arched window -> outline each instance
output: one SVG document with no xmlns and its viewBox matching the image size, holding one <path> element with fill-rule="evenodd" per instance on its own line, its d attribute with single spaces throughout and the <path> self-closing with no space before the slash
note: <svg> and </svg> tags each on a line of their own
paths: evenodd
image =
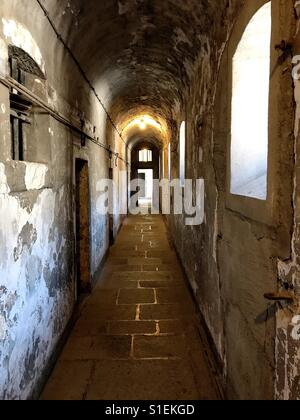
<svg viewBox="0 0 300 420">
<path fill-rule="evenodd" d="M 182 188 L 185 184 L 185 166 L 186 146 L 186 124 L 184 120 L 181 124 L 180 131 L 180 181 Z"/>
<path fill-rule="evenodd" d="M 266 201 L 267 195 L 268 144 L 269 132 L 269 92 L 270 70 L 270 47 L 272 23 L 271 16 L 271 1 L 258 10 L 249 23 L 240 41 L 233 58 L 232 89 L 231 130 L 231 194 L 250 197 Z"/>
</svg>

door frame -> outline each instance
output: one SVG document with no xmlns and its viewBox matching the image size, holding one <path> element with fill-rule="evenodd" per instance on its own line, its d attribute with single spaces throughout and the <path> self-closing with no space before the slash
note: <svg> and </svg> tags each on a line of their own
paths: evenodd
<svg viewBox="0 0 300 420">
<path fill-rule="evenodd" d="M 92 289 L 91 259 L 91 211 L 90 188 L 90 180 L 89 161 L 81 157 L 75 157 L 74 162 L 74 220 L 75 252 L 75 298 L 77 302 L 81 294 L 90 293 Z M 86 210 L 88 218 L 88 240 L 87 238 L 88 246 L 88 258 L 87 265 L 88 275 L 87 273 L 88 281 L 87 279 L 83 282 L 82 282 L 80 261 L 81 263 L 80 238 L 80 229 L 79 231 L 80 218 L 78 206 L 80 205 L 79 188 L 79 181 L 78 175 L 80 174 L 80 170 L 78 171 L 78 165 L 82 165 L 81 171 L 85 167 L 87 171 L 87 184 L 88 192 L 87 190 L 88 200 L 86 204 L 87 208 Z"/>
</svg>

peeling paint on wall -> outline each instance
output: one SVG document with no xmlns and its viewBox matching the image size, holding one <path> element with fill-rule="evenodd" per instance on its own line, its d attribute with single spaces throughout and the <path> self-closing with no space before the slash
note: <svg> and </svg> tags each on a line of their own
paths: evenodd
<svg viewBox="0 0 300 420">
<path fill-rule="evenodd" d="M 46 176 L 48 171 L 48 167 L 46 165 L 31 163 L 26 163 L 25 183 L 27 190 L 37 190 L 41 189 L 45 186 Z"/>
<path fill-rule="evenodd" d="M 5 340 L 7 332 L 7 325 L 3 316 L 1 314 L 0 316 L 0 341 L 1 341 Z"/>
<path fill-rule="evenodd" d="M 4 164 L 0 162 L 0 194 L 8 194 L 10 191 L 10 189 L 7 183 L 7 178 L 5 172 L 5 166 Z"/>
<path fill-rule="evenodd" d="M 66 240 L 61 240 L 58 248 L 58 238 L 62 233 L 57 230 L 56 209 L 58 204 L 60 208 L 59 215 L 61 221 L 66 220 L 67 215 L 64 208 L 64 195 L 58 203 L 59 194 L 49 190 L 42 190 L 30 213 L 22 207 L 18 198 L 7 195 L 2 195 L 0 210 L 0 232 L 1 242 L 3 246 L 0 259 L 0 288 L 7 291 L 0 298 L 0 313 L 5 313 L 5 318 L 1 318 L 0 333 L 9 335 L 1 347 L 0 364 L 0 382 L 1 398 L 25 397 L 29 395 L 43 365 L 45 358 L 49 356 L 56 340 L 53 329 L 57 315 L 61 320 L 62 327 L 67 321 L 71 309 L 65 306 L 70 298 L 70 290 L 66 281 L 62 283 L 58 282 L 59 277 L 68 273 L 68 268 L 65 264 L 66 258 Z M 55 233 L 51 241 L 47 238 L 47 234 L 52 228 Z M 42 267 L 48 267 L 50 277 L 42 271 Z M 57 267 L 57 258 L 61 261 L 62 267 Z M 9 357 L 9 363 L 5 364 L 3 358 Z M 61 304 L 60 310 L 55 309 Z"/>
<path fill-rule="evenodd" d="M 293 209 L 294 209 L 294 222 L 292 239 L 291 244 L 291 258 L 285 261 L 278 260 L 278 277 L 282 288 L 288 288 L 295 296 L 294 304 L 285 309 L 281 309 L 277 314 L 276 359 L 276 371 L 275 394 L 275 399 L 292 400 L 300 400 L 300 349 L 299 345 L 300 337 L 300 318 L 299 313 L 300 303 L 300 283 L 299 260 L 299 243 L 300 239 L 299 230 L 299 176 L 297 167 L 299 158 L 300 104 L 300 82 L 294 79 L 295 120 L 294 135 L 295 139 L 294 148 L 294 153 L 296 165 L 294 176 Z M 299 7 L 299 2 L 295 1 L 295 8 L 297 19 L 294 37 L 295 42 L 299 37 L 300 20 Z"/>
<path fill-rule="evenodd" d="M 2 18 L 3 30 L 4 35 L 13 45 L 22 49 L 30 55 L 39 66 L 45 74 L 45 64 L 42 55 L 38 46 L 31 34 L 22 24 L 11 19 Z"/>
<path fill-rule="evenodd" d="M 92 273 L 95 281 L 109 244 L 108 221 L 97 212 L 96 205 L 98 194 L 96 186 L 97 179 L 108 178 L 107 152 L 90 142 L 83 149 L 77 135 L 50 117 L 45 118 L 46 124 L 34 118 L 36 141 L 35 148 L 41 148 L 42 163 L 11 161 L 11 141 L 9 121 L 9 89 L 0 85 L 0 101 L 1 135 L 0 150 L 2 160 L 0 164 L 0 373 L 0 399 L 24 399 L 36 397 L 60 339 L 71 317 L 75 303 L 74 209 L 73 202 L 73 160 L 76 153 L 90 161 L 91 181 L 91 251 Z M 78 118 L 83 118 L 92 135 L 105 139 L 106 114 L 91 94 L 81 75 L 77 73 L 73 62 L 67 57 L 62 61 L 52 55 L 52 47 L 56 50 L 59 44 L 50 25 L 42 24 L 43 31 L 39 33 L 39 26 L 32 16 L 38 11 L 38 7 L 28 8 L 27 2 L 4 0 L 0 13 L 0 32 L 4 37 L 0 41 L 0 73 L 7 75 L 8 63 L 8 45 L 14 44 L 28 53 L 44 71 L 46 67 L 43 58 L 47 61 L 47 80 L 43 90 L 33 75 L 31 82 L 35 93 L 42 93 L 51 106 L 68 116 L 78 125 Z M 74 24 L 74 17 L 79 24 L 77 9 L 72 6 L 63 17 L 66 21 L 71 18 Z M 109 84 L 103 75 L 100 90 L 108 97 L 112 96 Z M 25 136 L 25 154 L 30 155 L 29 150 L 32 145 L 30 136 Z M 70 74 L 70 86 L 66 86 L 65 80 L 60 74 Z M 16 15 L 21 16 L 20 22 L 11 18 L 17 9 Z M 44 22 L 45 16 L 40 12 L 35 16 Z M 32 22 L 36 40 L 29 32 Z M 122 71 L 116 70 L 118 77 L 122 78 Z M 4 15 L 9 9 L 9 16 Z M 55 40 L 50 45 L 49 39 Z M 56 64 L 60 71 L 58 76 Z M 93 126 L 97 126 L 94 134 Z"/>
<path fill-rule="evenodd" d="M 300 315 L 296 315 L 298 316 L 294 316 L 291 323 L 294 327 L 291 334 L 291 338 L 296 341 L 300 341 Z"/>
</svg>

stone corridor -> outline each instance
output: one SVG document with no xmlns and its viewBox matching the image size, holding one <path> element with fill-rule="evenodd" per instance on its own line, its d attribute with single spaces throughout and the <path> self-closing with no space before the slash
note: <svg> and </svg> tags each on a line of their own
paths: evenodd
<svg viewBox="0 0 300 420">
<path fill-rule="evenodd" d="M 0 0 L 0 400 L 212 400 L 300 400 L 300 0 Z M 161 215 L 136 215 L 139 209 L 151 204 Z"/>
<path fill-rule="evenodd" d="M 52 375 L 42 395 L 42 400 L 169 400 L 195 400 L 220 399 L 219 389 L 213 374 L 214 370 L 205 340 L 194 301 L 186 283 L 176 255 L 168 238 L 167 229 L 161 216 L 130 216 L 125 222 L 115 244 L 112 248 L 110 254 L 95 290 L 81 305 L 79 317 Z"/>
</svg>

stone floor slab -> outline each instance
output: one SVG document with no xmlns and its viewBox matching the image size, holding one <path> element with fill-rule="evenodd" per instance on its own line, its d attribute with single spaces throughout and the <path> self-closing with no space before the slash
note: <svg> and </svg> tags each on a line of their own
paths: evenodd
<svg viewBox="0 0 300 420">
<path fill-rule="evenodd" d="M 185 331 L 183 321 L 176 319 L 178 320 L 162 320 L 158 323 L 160 334 L 179 334 L 183 332 L 181 331 Z"/>
<path fill-rule="evenodd" d="M 136 305 L 129 305 L 119 306 L 115 305 L 105 306 L 92 305 L 86 307 L 82 313 L 81 318 L 88 320 L 90 319 L 95 320 L 105 320 L 109 321 L 120 320 L 135 320 L 136 316 L 136 309 L 137 311 Z"/>
<path fill-rule="evenodd" d="M 87 394 L 87 400 L 174 400 L 178 401 L 202 399 L 194 380 L 193 373 L 187 361 L 128 361 L 126 362 L 114 362 L 98 363 L 92 383 Z M 214 393 L 211 398 L 214 399 Z"/>
<path fill-rule="evenodd" d="M 156 334 L 157 326 L 156 322 L 152 321 L 115 321 L 113 322 L 109 322 L 109 328 L 108 330 L 110 334 L 117 335 L 146 335 L 150 334 L 152 335 Z"/>
<path fill-rule="evenodd" d="M 118 301 L 117 301 L 119 305 L 128 304 L 141 304 L 150 303 L 154 304 L 156 299 L 154 289 L 149 289 L 143 288 L 145 289 L 121 289 L 119 292 Z"/>
<path fill-rule="evenodd" d="M 84 398 L 92 372 L 93 366 L 93 361 L 62 361 L 58 362 L 49 382 L 47 383 L 40 400 L 67 400 L 82 400 Z"/>
<path fill-rule="evenodd" d="M 184 288 L 182 284 L 181 287 L 174 288 L 174 287 L 165 288 L 161 288 L 157 290 L 157 302 L 160 304 L 166 304 L 179 303 L 183 301 L 192 305 L 193 304 L 191 296 L 189 292 L 185 286 Z"/>
<path fill-rule="evenodd" d="M 191 316 L 195 309 L 192 307 L 187 307 L 176 304 L 158 304 L 154 305 L 141 305 L 140 312 L 140 320 L 167 320 L 176 319 L 180 317 L 182 318 Z"/>
<path fill-rule="evenodd" d="M 89 337 L 71 337 L 66 345 L 60 359 L 64 361 L 91 360 L 104 360 L 127 359 L 130 357 L 132 341 L 131 337 L 113 336 L 106 336 Z"/>
<path fill-rule="evenodd" d="M 156 358 L 158 359 L 183 358 L 186 353 L 186 345 L 183 335 L 174 335 L 172 336 L 152 336 L 134 337 L 133 344 L 133 352 L 134 358 L 141 359 L 151 359 Z"/>
</svg>

